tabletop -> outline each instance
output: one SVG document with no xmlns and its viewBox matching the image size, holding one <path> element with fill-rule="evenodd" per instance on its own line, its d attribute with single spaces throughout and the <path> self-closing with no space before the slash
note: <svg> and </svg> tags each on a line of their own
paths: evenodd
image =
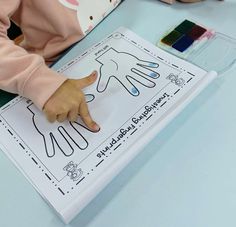
<svg viewBox="0 0 236 227">
<path fill-rule="evenodd" d="M 68 225 L 72 227 L 99 227 L 103 226 L 122 227 L 130 226 L 141 227 L 157 226 L 166 227 L 209 227 L 236 226 L 235 212 L 236 208 L 236 139 L 236 107 L 235 103 L 236 91 L 236 66 L 226 72 L 197 97 L 193 102 L 147 145 L 139 155 Z M 74 47 L 70 53 L 53 66 L 55 70 L 121 26 L 127 27 L 154 45 L 166 31 L 184 19 L 192 20 L 232 37 L 236 37 L 236 0 L 230 0 L 222 1 L 210 0 L 194 4 L 185 4 L 177 3 L 171 6 L 155 0 L 126 0 L 103 21 L 85 38 Z M 30 227 L 58 227 L 65 226 L 25 178 L 4 154 L 0 151 L 0 176 L 1 180 L 0 193 L 0 226 L 9 227 L 19 226 Z"/>
</svg>

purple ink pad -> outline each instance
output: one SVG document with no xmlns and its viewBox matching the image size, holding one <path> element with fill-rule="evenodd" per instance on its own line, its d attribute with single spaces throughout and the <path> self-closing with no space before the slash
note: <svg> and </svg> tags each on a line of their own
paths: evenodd
<svg viewBox="0 0 236 227">
<path fill-rule="evenodd" d="M 207 30 L 204 28 L 198 25 L 196 25 L 188 32 L 188 36 L 190 37 L 194 40 L 196 40 L 204 34 Z"/>
</svg>

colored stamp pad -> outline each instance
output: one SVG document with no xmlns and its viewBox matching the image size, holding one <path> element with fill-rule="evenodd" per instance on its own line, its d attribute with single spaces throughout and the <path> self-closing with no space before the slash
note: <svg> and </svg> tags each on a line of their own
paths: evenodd
<svg viewBox="0 0 236 227">
<path fill-rule="evenodd" d="M 175 30 L 174 30 L 171 32 L 161 40 L 161 42 L 167 45 L 172 46 L 177 40 L 181 38 L 182 34 L 179 32 Z"/>
<path fill-rule="evenodd" d="M 183 34 L 187 34 L 195 25 L 196 24 L 188 20 L 185 20 L 175 28 L 175 30 Z"/>
<path fill-rule="evenodd" d="M 183 37 L 179 39 L 176 43 L 173 44 L 175 45 L 172 45 L 173 48 L 181 52 L 183 52 L 191 46 L 194 41 L 192 38 L 186 35 L 183 36 Z"/>
<path fill-rule="evenodd" d="M 207 30 L 204 28 L 198 25 L 194 25 L 196 26 L 193 26 L 191 30 L 188 32 L 188 36 L 192 38 L 194 40 L 196 40 L 204 34 Z"/>
</svg>

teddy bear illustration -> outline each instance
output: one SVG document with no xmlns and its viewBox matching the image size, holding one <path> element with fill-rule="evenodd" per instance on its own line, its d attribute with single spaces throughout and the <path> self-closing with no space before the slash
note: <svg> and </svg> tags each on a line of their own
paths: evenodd
<svg viewBox="0 0 236 227">
<path fill-rule="evenodd" d="M 67 171 L 67 176 L 69 176 L 73 181 L 77 181 L 83 174 L 83 172 L 81 168 L 78 168 L 78 164 L 76 164 L 72 161 L 71 161 L 62 169 L 65 171 Z"/>
<path fill-rule="evenodd" d="M 121 0 L 59 0 L 60 3 L 64 5 L 64 6 L 73 10 L 77 11 L 77 17 L 81 27 L 82 31 L 86 34 L 92 30 L 102 19 L 106 16 L 118 5 Z"/>
</svg>

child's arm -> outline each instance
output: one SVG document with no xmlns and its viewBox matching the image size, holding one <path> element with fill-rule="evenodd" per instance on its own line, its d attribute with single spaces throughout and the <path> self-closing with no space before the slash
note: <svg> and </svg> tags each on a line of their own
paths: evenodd
<svg viewBox="0 0 236 227">
<path fill-rule="evenodd" d="M 47 117 L 50 122 L 58 121 L 62 122 L 67 119 L 71 121 L 76 121 L 79 114 L 84 123 L 93 131 L 98 131 L 99 127 L 93 120 L 90 115 L 88 109 L 84 95 L 81 89 L 85 88 L 95 82 L 97 78 L 97 72 L 95 71 L 88 76 L 81 79 L 73 80 L 74 79 L 69 79 L 64 82 L 48 100 L 44 106 L 43 110 Z"/>
<path fill-rule="evenodd" d="M 201 0 L 179 0 L 180 2 L 187 3 L 193 3 L 203 1 Z"/>
<path fill-rule="evenodd" d="M 84 101 L 84 95 L 81 90 L 84 86 L 88 85 L 93 81 L 95 77 L 91 76 L 83 80 L 68 80 L 63 76 L 50 69 L 46 66 L 43 58 L 39 55 L 27 53 L 24 49 L 14 44 L 7 36 L 7 30 L 10 25 L 10 18 L 21 4 L 21 0 L 1 0 L 0 21 L 0 88 L 9 92 L 19 94 L 27 98 L 31 99 L 38 108 L 43 109 L 49 120 L 52 121 L 57 120 L 62 121 L 68 118 L 71 120 L 75 120 L 78 114 L 80 114 L 86 125 L 94 131 L 98 128 L 89 115 L 86 103 Z"/>
<path fill-rule="evenodd" d="M 191 3 L 203 1 L 204 0 L 177 0 L 184 3 Z M 176 1 L 174 0 L 159 0 L 161 1 L 169 4 L 172 4 Z M 221 1 L 223 0 L 218 0 Z"/>
</svg>

